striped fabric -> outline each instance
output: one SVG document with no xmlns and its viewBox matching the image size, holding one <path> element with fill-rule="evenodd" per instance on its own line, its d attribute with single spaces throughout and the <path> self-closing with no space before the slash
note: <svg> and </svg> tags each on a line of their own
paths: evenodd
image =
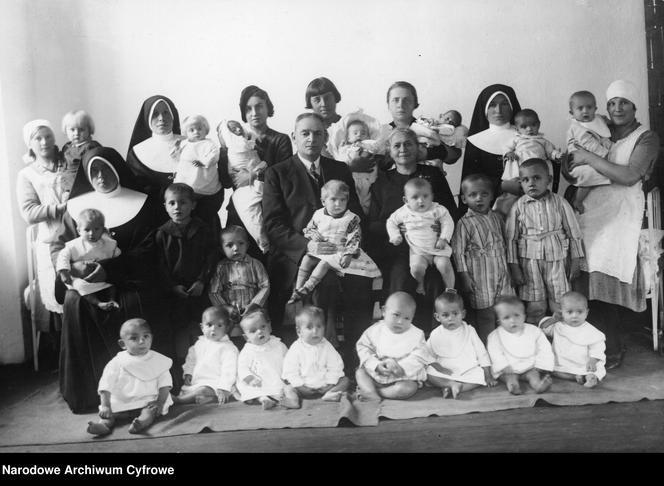
<svg viewBox="0 0 664 486">
<path fill-rule="evenodd" d="M 563 294 L 571 290 L 571 287 L 567 277 L 564 260 L 559 260 L 551 262 L 542 260 L 528 259 L 520 259 L 520 264 L 525 280 L 525 284 L 519 288 L 519 297 L 523 300 L 528 302 L 537 301 L 545 301 L 547 300 L 559 303 Z M 558 309 L 551 309 L 554 311 Z"/>
<path fill-rule="evenodd" d="M 261 262 L 246 254 L 243 259 L 237 261 L 226 259 L 220 261 L 210 282 L 209 297 L 213 305 L 234 305 L 240 310 L 244 310 L 251 302 L 264 307 L 270 290 L 268 274 Z"/>
<path fill-rule="evenodd" d="M 549 192 L 538 200 L 526 195 L 522 196 L 512 207 L 506 222 L 505 236 L 507 247 L 507 263 L 519 263 L 519 258 L 553 261 L 565 259 L 569 251 L 571 258 L 580 258 L 584 256 L 581 232 L 572 208 L 563 198 L 556 194 Z"/>
<path fill-rule="evenodd" d="M 467 272 L 473 281 L 473 291 L 469 297 L 471 308 L 482 309 L 492 306 L 499 295 L 514 295 L 506 262 L 505 245 L 503 235 L 503 222 L 500 216 L 493 211 L 489 211 L 486 215 L 476 212 L 469 208 L 467 212 L 458 222 L 451 242 L 455 263 L 459 272 Z"/>
</svg>

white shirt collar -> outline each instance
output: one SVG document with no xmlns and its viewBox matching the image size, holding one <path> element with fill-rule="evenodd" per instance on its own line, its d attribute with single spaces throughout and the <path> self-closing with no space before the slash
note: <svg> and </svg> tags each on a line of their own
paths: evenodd
<svg viewBox="0 0 664 486">
<path fill-rule="evenodd" d="M 304 165 L 307 171 L 311 172 L 311 168 L 312 164 L 316 169 L 319 174 L 320 174 L 320 156 L 314 161 L 313 162 L 306 160 L 299 155 L 299 152 L 297 155 L 299 159 Z"/>
</svg>

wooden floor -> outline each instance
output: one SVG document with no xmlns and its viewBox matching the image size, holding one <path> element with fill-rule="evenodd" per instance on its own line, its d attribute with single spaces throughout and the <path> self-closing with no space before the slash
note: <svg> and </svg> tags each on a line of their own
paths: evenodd
<svg viewBox="0 0 664 486">
<path fill-rule="evenodd" d="M 376 427 L 343 426 L 335 428 L 287 429 L 208 433 L 170 437 L 37 446 L 0 447 L 0 453 L 19 452 L 240 452 L 664 452 L 664 400 L 571 407 L 544 406 L 527 409 L 408 420 L 383 421 Z"/>
</svg>

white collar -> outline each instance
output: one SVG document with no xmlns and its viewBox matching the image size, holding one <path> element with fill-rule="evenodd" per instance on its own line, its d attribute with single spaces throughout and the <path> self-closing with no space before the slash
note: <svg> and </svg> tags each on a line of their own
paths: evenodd
<svg viewBox="0 0 664 486">
<path fill-rule="evenodd" d="M 572 120 L 586 129 L 595 133 L 601 137 L 606 138 L 610 138 L 611 134 L 610 130 L 605 121 L 600 115 L 596 115 L 592 121 L 586 122 L 582 122 L 574 119 Z"/>
<path fill-rule="evenodd" d="M 67 205 L 67 210 L 72 217 L 76 217 L 82 211 L 89 208 L 96 209 L 102 212 L 105 217 L 106 227 L 110 229 L 118 227 L 134 218 L 142 208 L 147 198 L 147 194 L 118 186 L 114 191 L 105 194 L 94 191 L 89 192 L 68 200 Z"/>
<path fill-rule="evenodd" d="M 320 173 L 320 156 L 314 161 L 312 162 L 307 160 L 302 157 L 298 153 L 297 155 L 299 159 L 304 165 L 307 171 L 311 173 L 311 169 L 312 165 L 317 169 L 318 173 Z"/>
<path fill-rule="evenodd" d="M 175 172 L 177 161 L 171 155 L 171 151 L 173 144 L 181 136 L 171 133 L 166 135 L 154 134 L 149 138 L 133 147 L 134 152 L 141 163 L 153 171 L 165 173 L 171 173 Z"/>
<path fill-rule="evenodd" d="M 508 123 L 501 125 L 496 125 L 490 124 L 487 129 L 471 136 L 466 139 L 469 141 L 479 149 L 492 154 L 501 155 L 505 152 L 505 148 L 513 139 L 516 133 L 516 129 Z"/>
</svg>

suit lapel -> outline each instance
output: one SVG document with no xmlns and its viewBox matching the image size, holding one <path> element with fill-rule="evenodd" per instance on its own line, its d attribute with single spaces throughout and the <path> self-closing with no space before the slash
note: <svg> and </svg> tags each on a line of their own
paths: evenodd
<svg viewBox="0 0 664 486">
<path fill-rule="evenodd" d="M 313 190 L 309 176 L 302 162 L 297 155 L 292 155 L 290 167 L 289 176 L 293 182 L 294 187 L 296 191 L 304 195 L 305 201 L 314 207 L 317 207 L 317 197 Z"/>
</svg>

